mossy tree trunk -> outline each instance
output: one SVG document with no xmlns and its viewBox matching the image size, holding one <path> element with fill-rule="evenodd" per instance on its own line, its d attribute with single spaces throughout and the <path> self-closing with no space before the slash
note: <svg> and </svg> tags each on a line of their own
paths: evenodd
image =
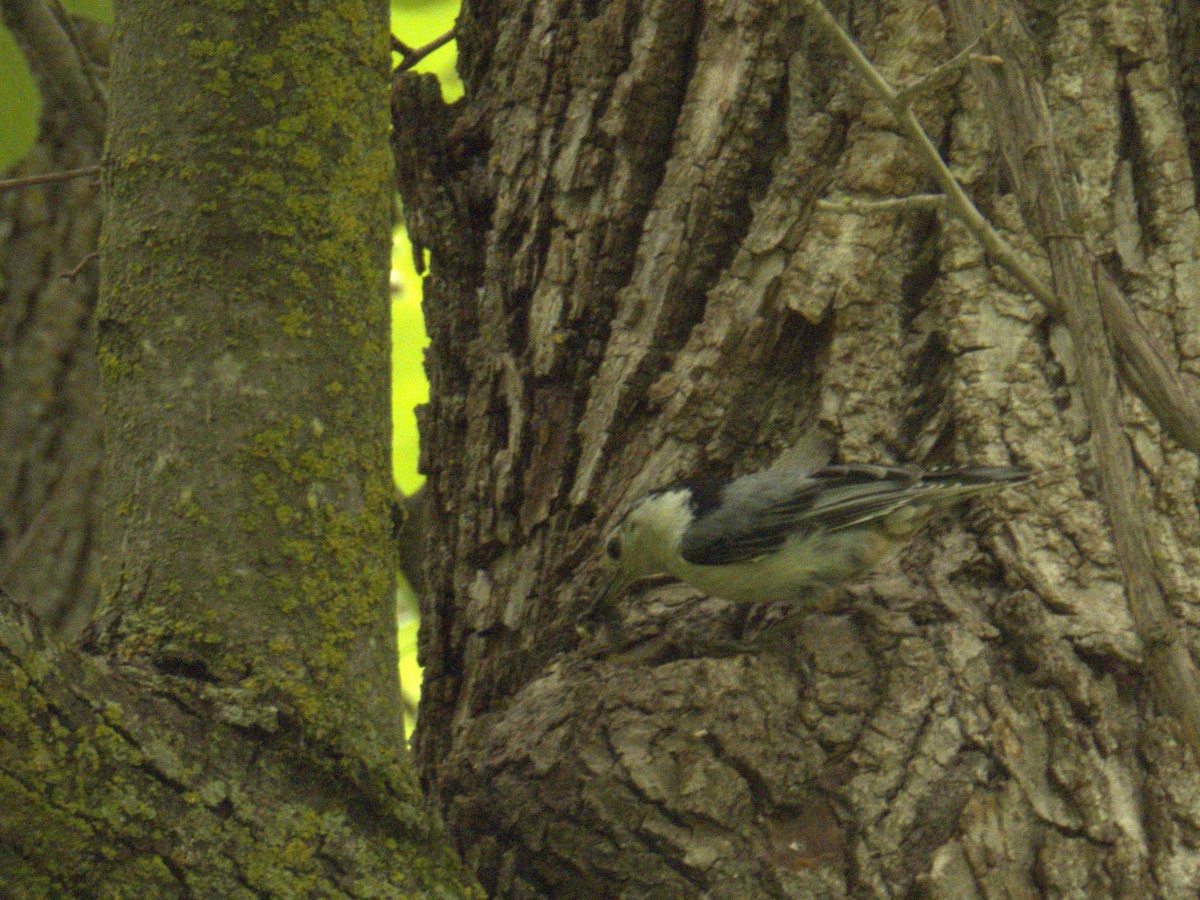
<svg viewBox="0 0 1200 900">
<path fill-rule="evenodd" d="M 890 114 L 799 7 L 774 0 L 566 4 L 519 0 L 505 6 L 466 2 L 458 31 L 465 99 L 447 109 L 425 79 L 404 75 L 393 88 L 398 176 L 414 238 L 430 252 L 426 292 L 432 397 L 422 422 L 432 527 L 422 649 L 426 675 L 416 746 L 423 779 L 477 876 L 497 897 L 1194 896 L 1197 766 L 1153 695 L 1099 493 L 1089 417 L 1068 332 L 987 256 L 960 222 L 915 196 L 936 185 Z M 679 586 L 643 586 L 623 602 L 624 643 L 575 623 L 602 581 L 603 537 L 636 495 L 672 480 L 758 468 L 815 423 L 832 433 L 845 460 L 1030 464 L 1034 483 L 975 505 L 930 529 L 876 577 L 847 589 L 835 614 L 794 607 L 740 611 Z M 1167 6 L 1121 3 L 986 4 L 985 18 L 1025 30 L 1060 149 L 1077 179 L 1087 251 L 1131 296 L 1144 326 L 1189 386 L 1200 372 L 1194 108 L 1195 20 Z M 1197 460 L 1170 440 L 1132 392 L 1114 397 L 1137 460 L 1147 533 L 1186 648 L 1196 649 Z M 1050 259 L 1020 214 L 1031 205 L 1010 180 L 990 123 L 1001 118 L 964 67 L 914 95 L 915 113 L 977 204 L 1047 281 Z M 833 10 L 893 84 L 904 84 L 954 56 L 973 34 L 938 3 L 864 3 Z M 730 652 L 736 641 L 758 642 L 757 652 Z M 996 56 L 983 65 L 1028 64 Z"/>
<path fill-rule="evenodd" d="M 6 599 L 0 623 L 0 895 L 11 897 L 144 895 L 167 897 L 471 895 L 435 818 L 425 813 L 405 754 L 397 680 L 390 516 L 387 284 L 391 223 L 390 162 L 387 141 L 387 4 L 231 6 L 130 1 L 116 4 L 110 77 L 101 294 L 97 325 L 107 457 L 103 480 L 102 609 L 80 646 L 58 646 Z"/>
</svg>

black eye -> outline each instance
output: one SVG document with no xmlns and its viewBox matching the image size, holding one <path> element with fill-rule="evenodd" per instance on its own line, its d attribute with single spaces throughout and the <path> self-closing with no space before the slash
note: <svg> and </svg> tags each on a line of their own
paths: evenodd
<svg viewBox="0 0 1200 900">
<path fill-rule="evenodd" d="M 620 536 L 613 536 L 607 543 L 606 548 L 606 552 L 609 557 L 614 560 L 619 560 L 621 553 L 621 541 Z"/>
</svg>

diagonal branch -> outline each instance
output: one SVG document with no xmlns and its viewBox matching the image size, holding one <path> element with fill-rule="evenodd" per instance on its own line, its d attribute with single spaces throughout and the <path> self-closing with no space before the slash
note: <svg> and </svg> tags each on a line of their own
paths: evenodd
<svg viewBox="0 0 1200 900">
<path fill-rule="evenodd" d="M 1001 27 L 984 41 L 1003 59 L 1003 65 L 974 68 L 995 135 L 1026 220 L 1047 250 L 1064 318 L 1072 339 L 1079 370 L 1081 391 L 1092 427 L 1092 443 L 1100 472 L 1102 492 L 1134 622 L 1145 647 L 1146 663 L 1158 703 L 1179 722 L 1186 742 L 1200 758 L 1200 676 L 1169 612 L 1146 534 L 1147 510 L 1139 495 L 1130 445 L 1122 430 L 1117 405 L 1117 367 L 1110 351 L 1106 323 L 1121 347 L 1149 347 L 1145 334 L 1109 280 L 1096 278 L 1093 259 L 1083 236 L 1085 231 L 1076 182 L 1057 145 L 1052 120 L 1040 86 L 1030 38 L 1008 0 L 950 0 L 951 19 L 964 39 L 979 33 L 988 21 L 1001 21 Z M 1137 382 L 1149 383 L 1163 378 L 1163 370 L 1127 359 Z"/>
<path fill-rule="evenodd" d="M 107 118 L 108 110 L 108 99 L 106 90 L 70 16 L 59 0 L 46 0 L 48 6 L 63 33 L 72 46 L 84 79 L 90 89 L 92 99 Z"/>
<path fill-rule="evenodd" d="M 423 46 L 414 48 L 403 42 L 393 35 L 391 39 L 393 51 L 401 54 L 401 60 L 394 72 L 398 73 L 408 71 L 414 67 L 425 58 L 454 39 L 456 35 L 455 27 Z"/>
<path fill-rule="evenodd" d="M 876 94 L 885 103 L 945 194 L 945 207 L 965 224 L 991 257 L 1011 273 L 1054 317 L 1062 318 L 1059 297 L 1036 275 L 1019 253 L 1000 236 L 966 194 L 907 104 L 913 89 L 926 81 L 900 91 L 891 87 L 819 0 L 800 0 L 811 15 L 811 21 L 831 38 Z M 1125 326 L 1137 320 L 1125 297 L 1112 285 L 1105 303 L 1105 318 L 1113 343 L 1121 356 L 1124 381 L 1143 401 L 1175 441 L 1187 449 L 1200 454 L 1200 408 L 1144 329 Z M 1004 22 L 998 11 L 989 25 L 983 26 L 968 47 L 943 67 L 956 69 L 967 61 L 981 71 L 987 65 L 1002 65 L 1004 61 L 998 56 L 978 56 L 968 51 Z"/>
<path fill-rule="evenodd" d="M 104 138 L 107 115 L 106 101 L 86 58 L 81 55 L 73 34 L 68 34 L 55 14 L 42 0 L 4 0 L 0 5 L 0 18 L 11 30 L 28 61 L 42 92 L 60 97 L 66 107 L 73 110 L 100 140 Z"/>
<path fill-rule="evenodd" d="M 1083 397 L 1092 425 L 1092 440 L 1101 474 L 1103 493 L 1134 622 L 1145 648 L 1147 665 L 1158 702 L 1179 722 L 1185 740 L 1200 757 L 1200 676 L 1167 608 L 1145 532 L 1146 512 L 1138 496 L 1130 446 L 1121 429 L 1117 406 L 1117 367 L 1111 354 L 1106 324 L 1121 355 L 1126 379 L 1182 445 L 1200 450 L 1200 417 L 1173 371 L 1169 368 L 1111 280 L 1097 276 L 1087 249 L 1075 183 L 1056 145 L 1050 115 L 1036 78 L 1029 40 L 1007 0 L 951 0 L 951 15 L 963 39 L 987 43 L 996 55 L 972 64 L 993 119 L 993 128 L 1026 218 L 1046 246 L 1056 287 L 1054 291 L 1037 279 L 970 201 L 919 124 L 904 96 L 892 88 L 818 0 L 801 0 L 818 26 L 833 39 L 895 116 L 945 192 L 948 208 L 962 219 L 991 254 L 1017 276 L 1048 309 L 1065 320 L 1075 348 Z"/>
<path fill-rule="evenodd" d="M 984 247 L 986 251 L 1012 273 L 1053 314 L 1057 314 L 1058 301 L 1052 290 L 1041 281 L 1023 259 L 995 230 L 970 199 L 942 159 L 939 152 L 920 124 L 907 101 L 908 94 L 895 90 L 872 64 L 819 0 L 801 0 L 802 6 L 810 13 L 813 23 L 829 36 L 892 113 L 945 195 L 947 208 L 961 219 Z"/>
</svg>

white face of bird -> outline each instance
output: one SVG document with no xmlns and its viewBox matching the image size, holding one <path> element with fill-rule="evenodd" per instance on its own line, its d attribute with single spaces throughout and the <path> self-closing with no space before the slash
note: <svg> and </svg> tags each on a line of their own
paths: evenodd
<svg viewBox="0 0 1200 900">
<path fill-rule="evenodd" d="M 678 552 L 679 540 L 691 517 L 688 491 L 677 489 L 648 494 L 631 508 L 606 544 L 606 552 L 628 578 L 635 579 L 667 571 L 668 562 Z"/>
<path fill-rule="evenodd" d="M 648 514 L 644 508 L 653 495 L 640 499 L 611 533 L 605 544 L 605 551 L 613 568 L 613 572 L 592 604 L 592 608 L 604 609 L 636 580 L 657 570 L 652 561 L 647 539 L 651 537 L 647 527 Z"/>
</svg>

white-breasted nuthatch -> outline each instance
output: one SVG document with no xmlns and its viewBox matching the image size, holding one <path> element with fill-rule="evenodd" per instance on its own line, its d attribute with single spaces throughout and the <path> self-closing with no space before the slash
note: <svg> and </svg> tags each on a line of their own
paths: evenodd
<svg viewBox="0 0 1200 900">
<path fill-rule="evenodd" d="M 829 465 L 798 462 L 787 454 L 770 468 L 719 484 L 688 483 L 651 492 L 635 503 L 607 541 L 606 552 L 619 569 L 592 607 L 603 605 L 612 592 L 646 576 L 666 574 L 686 582 L 709 595 L 733 601 L 805 601 L 817 606 L 833 587 L 863 575 L 893 553 L 935 514 L 962 499 L 1029 480 L 1030 471 L 1022 467 L 943 468 L 928 470 L 867 464 Z"/>
</svg>

